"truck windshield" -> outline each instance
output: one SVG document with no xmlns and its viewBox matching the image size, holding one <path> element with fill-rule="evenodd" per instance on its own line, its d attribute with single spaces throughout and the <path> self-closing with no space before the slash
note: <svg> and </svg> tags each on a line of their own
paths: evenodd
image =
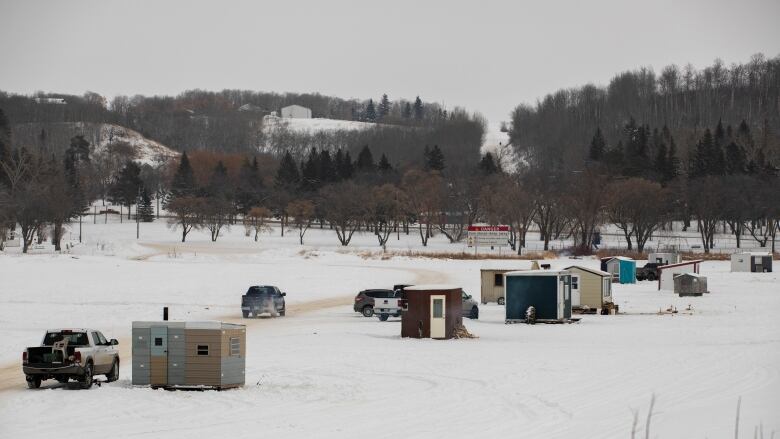
<svg viewBox="0 0 780 439">
<path fill-rule="evenodd" d="M 89 344 L 88 338 L 86 332 L 48 332 L 44 339 L 43 346 L 52 346 L 56 342 L 68 339 L 67 340 L 69 346 L 88 346 Z"/>
<path fill-rule="evenodd" d="M 247 292 L 247 295 L 259 296 L 262 295 L 273 295 L 276 293 L 274 288 L 272 287 L 253 286 L 252 288 L 251 286 Z"/>
</svg>

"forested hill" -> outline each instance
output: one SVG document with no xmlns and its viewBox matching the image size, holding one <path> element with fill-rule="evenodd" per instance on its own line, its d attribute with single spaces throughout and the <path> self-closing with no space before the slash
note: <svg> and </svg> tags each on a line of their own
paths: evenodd
<svg viewBox="0 0 780 439">
<path fill-rule="evenodd" d="M 732 153 L 756 166 L 776 167 L 780 162 L 780 56 L 769 58 L 757 53 L 747 63 L 726 65 L 720 60 L 699 71 L 689 64 L 683 68 L 673 65 L 665 67 L 658 73 L 646 68 L 617 74 L 606 86 L 587 85 L 577 88 L 560 90 L 546 96 L 534 105 L 520 105 L 513 110 L 510 140 L 534 165 L 573 171 L 581 170 L 594 161 L 605 162 L 615 174 L 640 175 L 651 169 L 661 154 L 666 153 L 665 163 L 670 161 L 669 148 L 674 147 L 672 160 L 678 173 L 699 172 L 691 162 L 697 155 L 728 154 L 727 147 L 733 143 Z M 716 149 L 709 150 L 711 143 Z"/>
<path fill-rule="evenodd" d="M 83 124 L 85 129 L 102 124 L 111 124 L 131 129 L 152 140 L 178 151 L 197 150 L 250 154 L 260 151 L 283 152 L 289 150 L 300 157 L 312 149 L 345 149 L 357 154 L 363 146 L 369 145 L 376 154 L 386 153 L 396 165 L 419 164 L 424 147 L 438 145 L 449 157 L 461 157 L 470 166 L 478 160 L 485 129 L 484 119 L 460 109 L 446 110 L 436 103 L 423 101 L 420 97 L 392 100 L 385 94 L 375 100 L 344 99 L 317 94 L 271 93 L 236 90 L 225 90 L 218 92 L 191 90 L 176 96 L 118 96 L 108 102 L 100 95 L 89 92 L 81 96 L 47 93 L 40 93 L 33 96 L 17 95 L 0 92 L 0 106 L 17 136 L 13 139 L 14 145 L 30 147 L 39 144 L 41 138 L 48 138 L 50 144 L 58 140 L 49 131 L 64 124 Z M 311 108 L 313 117 L 366 122 L 377 129 L 345 130 L 329 130 L 308 133 L 288 132 L 282 128 L 264 129 L 264 117 L 292 103 Z M 68 145 L 68 139 L 58 139 L 63 151 Z M 85 137 L 92 137 L 94 133 L 84 132 Z"/>
</svg>

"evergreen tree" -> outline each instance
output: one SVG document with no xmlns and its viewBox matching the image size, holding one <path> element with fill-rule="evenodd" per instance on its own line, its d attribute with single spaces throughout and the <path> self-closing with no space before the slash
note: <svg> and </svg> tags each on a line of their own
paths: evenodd
<svg viewBox="0 0 780 439">
<path fill-rule="evenodd" d="M 140 203 L 137 209 L 137 214 L 141 222 L 152 222 L 154 218 L 154 210 L 152 204 L 152 200 L 150 195 L 147 189 L 144 186 L 141 191 Z"/>
<path fill-rule="evenodd" d="M 384 93 L 378 106 L 378 116 L 381 121 L 383 119 L 390 114 L 391 104 L 387 94 Z"/>
<path fill-rule="evenodd" d="M 375 122 L 377 118 L 376 110 L 372 99 L 369 99 L 369 101 L 367 105 L 364 114 L 365 121 L 366 120 L 370 122 Z"/>
<path fill-rule="evenodd" d="M 82 212 L 87 208 L 89 203 L 81 182 L 81 172 L 84 166 L 90 162 L 89 151 L 89 142 L 86 141 L 83 136 L 79 135 L 72 138 L 69 147 L 66 151 L 64 161 L 65 176 L 70 188 L 71 195 L 74 205 L 74 213 L 78 213 Z"/>
<path fill-rule="evenodd" d="M 605 155 L 604 160 L 609 168 L 613 173 L 617 173 L 622 172 L 624 165 L 624 149 L 622 140 L 620 140 L 615 147 L 610 149 L 606 151 Z"/>
<path fill-rule="evenodd" d="M 318 173 L 320 181 L 324 184 L 332 183 L 337 180 L 337 173 L 335 164 L 331 156 L 329 151 L 324 149 L 320 151 L 318 158 Z"/>
<path fill-rule="evenodd" d="M 653 163 L 653 167 L 655 174 L 659 177 L 662 182 L 666 182 L 666 178 L 668 166 L 667 159 L 668 161 L 668 151 L 665 142 L 661 140 L 656 149 L 656 155 Z"/>
<path fill-rule="evenodd" d="M 308 192 L 315 192 L 321 185 L 319 171 L 319 155 L 316 150 L 312 148 L 301 168 L 301 190 Z"/>
<path fill-rule="evenodd" d="M 728 175 L 741 174 L 745 173 L 747 166 L 747 160 L 745 150 L 733 141 L 726 146 L 725 159 L 726 163 L 725 167 L 725 171 Z"/>
<path fill-rule="evenodd" d="M 390 172 L 394 169 L 393 168 L 385 154 L 383 153 L 380 158 L 379 165 L 378 163 L 378 168 L 382 173 L 386 173 Z"/>
<path fill-rule="evenodd" d="M 602 161 L 606 148 L 606 144 L 601 131 L 600 127 L 598 127 L 593 137 L 590 145 L 589 156 L 591 160 L 598 161 Z"/>
<path fill-rule="evenodd" d="M 359 172 L 373 172 L 375 169 L 375 163 L 370 148 L 365 144 L 359 153 L 356 163 L 356 170 Z"/>
<path fill-rule="evenodd" d="M 350 154 L 348 150 L 342 156 L 342 152 L 340 148 L 337 152 L 336 168 L 337 172 L 337 176 L 339 180 L 348 180 L 352 178 L 354 174 L 354 165 Z"/>
<path fill-rule="evenodd" d="M 498 168 L 495 163 L 492 153 L 488 152 L 481 159 L 478 165 L 479 170 L 485 175 L 490 175 L 494 174 L 498 172 Z"/>
<path fill-rule="evenodd" d="M 438 171 L 442 171 L 445 167 L 445 159 L 443 153 L 438 145 L 434 145 L 434 147 L 430 149 L 426 146 L 425 154 L 426 158 L 425 163 L 425 170 L 432 171 L 430 170 Z"/>
<path fill-rule="evenodd" d="M 179 165 L 173 179 L 171 186 L 171 194 L 172 198 L 177 198 L 196 195 L 197 187 L 195 180 L 194 172 L 192 168 L 188 157 L 186 151 L 182 153 Z"/>
<path fill-rule="evenodd" d="M 207 191 L 209 196 L 228 200 L 233 198 L 231 183 L 229 179 L 227 169 L 222 161 L 220 159 L 215 166 L 210 177 Z"/>
<path fill-rule="evenodd" d="M 300 181 L 300 176 L 298 168 L 290 152 L 288 151 L 283 156 L 276 174 L 274 182 L 276 187 L 292 191 L 297 187 Z"/>
<path fill-rule="evenodd" d="M 664 181 L 671 181 L 675 179 L 679 176 L 680 170 L 680 161 L 676 154 L 676 145 L 673 137 L 669 136 L 670 144 L 668 151 L 668 156 L 666 162 L 666 170 L 664 174 Z"/>
<path fill-rule="evenodd" d="M 407 101 L 403 109 L 402 114 L 403 118 L 407 119 L 411 119 L 412 115 L 412 108 L 410 103 L 408 102 Z"/>
<path fill-rule="evenodd" d="M 415 100 L 413 108 L 414 116 L 415 120 L 419 121 L 423 119 L 424 115 L 424 111 L 423 104 L 419 96 L 417 96 Z"/>
<path fill-rule="evenodd" d="M 140 168 L 134 161 L 128 161 L 121 170 L 109 189 L 109 198 L 112 202 L 128 207 L 128 220 L 130 217 L 130 206 L 136 204 L 142 185 L 142 181 L 140 175 Z"/>
<path fill-rule="evenodd" d="M 236 196 L 236 202 L 238 211 L 245 215 L 254 207 L 258 206 L 261 200 L 261 196 L 263 188 L 262 176 L 260 175 L 257 157 L 253 157 L 252 161 L 245 159 L 239 172 L 239 178 Z"/>
</svg>

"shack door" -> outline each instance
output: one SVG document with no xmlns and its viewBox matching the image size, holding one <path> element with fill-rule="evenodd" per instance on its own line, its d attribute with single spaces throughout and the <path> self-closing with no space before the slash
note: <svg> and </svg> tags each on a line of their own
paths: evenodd
<svg viewBox="0 0 780 439">
<path fill-rule="evenodd" d="M 577 307 L 581 305 L 580 284 L 580 275 L 571 275 L 571 301 L 573 307 Z"/>
<path fill-rule="evenodd" d="M 151 386 L 163 386 L 168 384 L 168 357 L 168 328 L 164 326 L 152 326 L 150 331 L 151 337 L 150 382 Z"/>
<path fill-rule="evenodd" d="M 430 338 L 446 338 L 446 295 L 432 295 L 430 299 L 430 308 L 431 312 L 430 319 Z"/>
</svg>

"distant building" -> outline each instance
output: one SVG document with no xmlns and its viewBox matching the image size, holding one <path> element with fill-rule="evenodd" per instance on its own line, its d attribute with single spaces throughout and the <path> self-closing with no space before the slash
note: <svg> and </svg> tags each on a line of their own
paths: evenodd
<svg viewBox="0 0 780 439">
<path fill-rule="evenodd" d="M 296 105 L 292 105 L 281 108 L 281 118 L 289 118 L 308 119 L 312 118 L 312 113 L 310 109 L 302 106 Z"/>
<path fill-rule="evenodd" d="M 58 98 L 52 98 L 40 97 L 34 99 L 36 103 L 41 104 L 52 104 L 63 105 L 68 103 L 64 100 L 66 99 Z"/>
</svg>

